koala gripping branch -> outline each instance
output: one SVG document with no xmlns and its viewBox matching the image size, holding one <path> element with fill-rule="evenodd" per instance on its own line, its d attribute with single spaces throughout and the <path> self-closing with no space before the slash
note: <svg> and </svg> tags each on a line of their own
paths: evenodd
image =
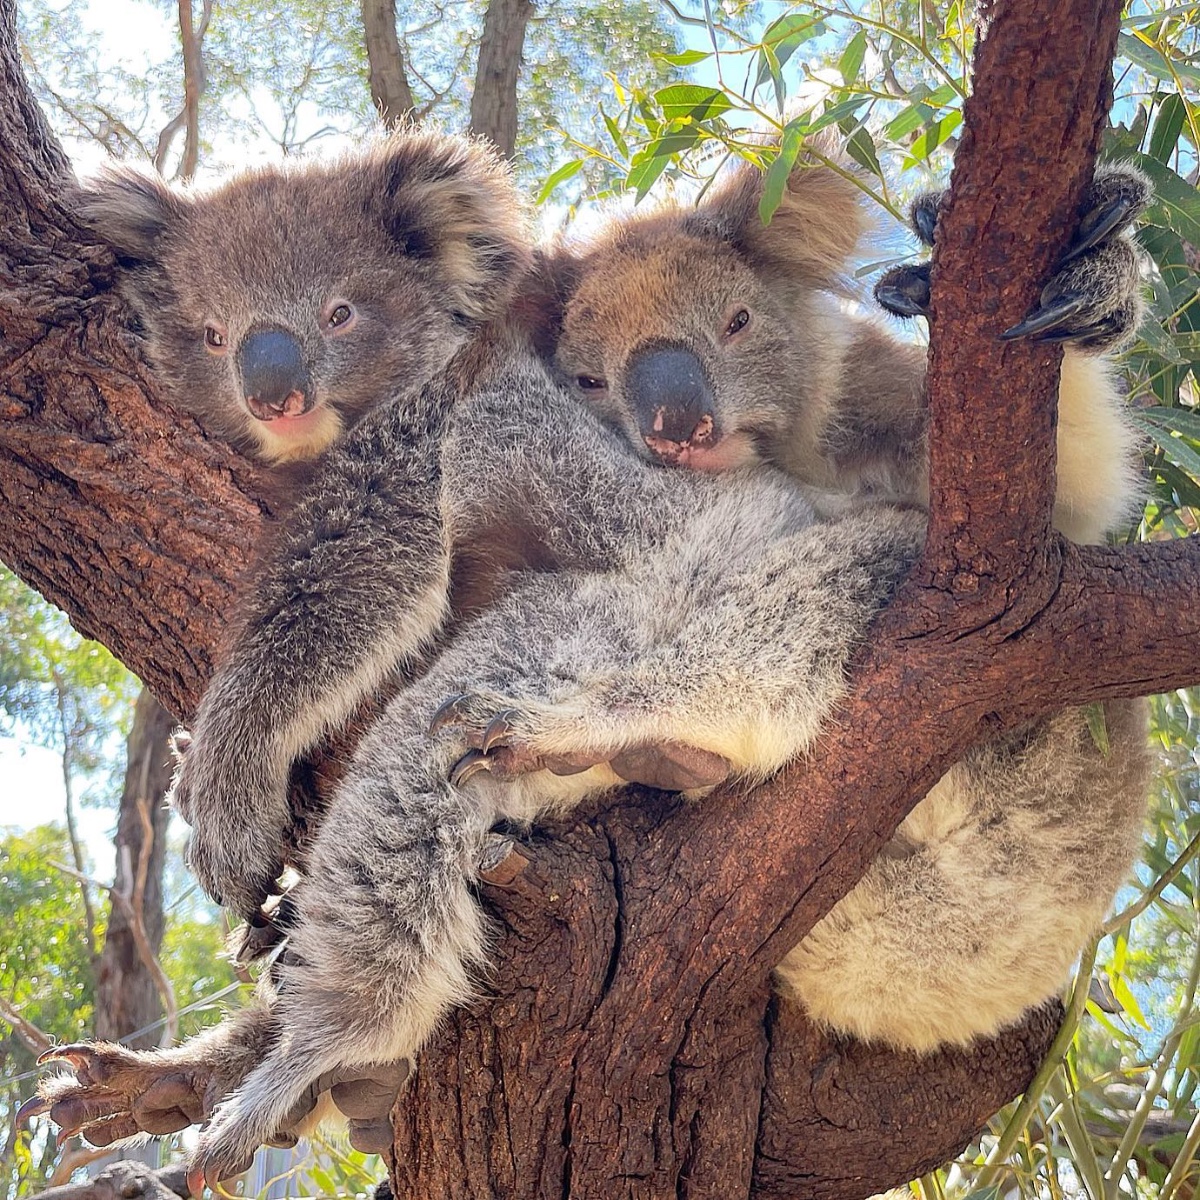
<svg viewBox="0 0 1200 1200">
<path fill-rule="evenodd" d="M 723 792 L 696 806 L 636 793 L 551 832 L 487 889 L 498 927 L 493 999 L 457 1015 L 428 1051 L 396 1111 L 396 1194 L 499 1200 L 814 1196 L 853 1200 L 906 1180 L 957 1152 L 996 1108 L 1025 1085 L 1054 1032 L 1055 1012 L 1044 1009 L 998 1040 L 919 1059 L 835 1040 L 769 1001 L 769 969 L 852 885 L 915 799 L 980 736 L 1062 703 L 1179 685 L 1198 679 L 1200 557 L 1190 543 L 1113 551 L 1064 549 L 1049 536 L 1052 400 L 1045 385 L 1054 352 L 999 344 L 995 333 L 1023 316 L 1058 249 L 1059 213 L 1078 201 L 1106 107 L 1119 6 L 1112 0 L 1013 0 L 990 7 L 956 169 L 952 207 L 940 226 L 932 343 L 933 515 L 927 553 L 862 656 L 842 721 L 815 756 L 754 793 Z M 160 403 L 114 292 L 112 258 L 81 236 L 62 201 L 73 180 L 21 74 L 13 0 L 0 0 L 0 558 L 67 611 L 80 629 L 105 642 L 180 716 L 194 710 L 227 623 L 236 585 L 269 507 L 255 469 Z"/>
</svg>

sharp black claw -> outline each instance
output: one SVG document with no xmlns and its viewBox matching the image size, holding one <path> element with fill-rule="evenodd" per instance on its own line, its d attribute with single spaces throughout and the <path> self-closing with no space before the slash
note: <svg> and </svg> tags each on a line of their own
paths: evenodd
<svg viewBox="0 0 1200 1200">
<path fill-rule="evenodd" d="M 518 715 L 514 709 L 506 709 L 494 716 L 485 729 L 481 741 L 480 748 L 485 754 L 498 745 L 502 745 L 513 730 L 512 720 Z"/>
<path fill-rule="evenodd" d="M 1086 214 L 1081 221 L 1072 244 L 1061 260 L 1060 267 L 1080 256 L 1106 239 L 1111 234 L 1129 221 L 1141 205 L 1130 196 L 1120 196 Z"/>
<path fill-rule="evenodd" d="M 913 228 L 921 242 L 931 249 L 934 245 L 936 229 L 943 193 L 927 193 L 920 196 L 914 201 L 910 210 L 910 220 Z"/>
<path fill-rule="evenodd" d="M 914 266 L 894 268 L 885 274 L 874 287 L 874 295 L 877 302 L 886 310 L 895 315 L 903 317 L 928 316 L 930 300 L 930 268 L 928 263 Z"/>
<path fill-rule="evenodd" d="M 1044 336 L 1056 330 L 1072 317 L 1078 314 L 1084 307 L 1085 301 L 1077 296 L 1065 295 L 1051 303 L 1037 307 L 1022 321 L 1004 331 L 1000 336 L 1001 340 L 1009 341 L 1022 338 Z"/>
<path fill-rule="evenodd" d="M 457 762 L 452 769 L 449 778 L 452 785 L 459 788 L 477 773 L 491 771 L 491 764 L 486 754 L 479 750 L 471 750 L 461 758 Z"/>
<path fill-rule="evenodd" d="M 451 696 L 436 709 L 429 723 L 428 734 L 431 736 L 446 726 L 457 721 L 462 714 L 462 705 L 469 698 L 464 694 L 456 694 Z"/>
<path fill-rule="evenodd" d="M 51 1102 L 47 1098 L 36 1096 L 22 1103 L 17 1110 L 13 1119 L 14 1125 L 18 1128 L 22 1127 L 29 1119 L 46 1114 L 50 1110 Z"/>
</svg>

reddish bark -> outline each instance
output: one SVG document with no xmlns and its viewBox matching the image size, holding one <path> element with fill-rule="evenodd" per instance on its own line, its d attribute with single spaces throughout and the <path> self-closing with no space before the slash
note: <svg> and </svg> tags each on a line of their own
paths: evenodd
<svg viewBox="0 0 1200 1200">
<path fill-rule="evenodd" d="M 862 654 L 848 706 L 815 755 L 749 795 L 730 791 L 688 807 L 645 793 L 597 809 L 521 851 L 529 864 L 487 891 L 499 925 L 494 1000 L 457 1016 L 430 1050 L 397 1110 L 397 1195 L 464 1197 L 857 1197 L 904 1180 L 961 1147 L 987 1112 L 1026 1083 L 1054 1023 L 1040 1013 L 999 1041 L 921 1061 L 840 1044 L 770 1006 L 768 970 L 849 888 L 912 804 L 954 758 L 980 737 L 1063 703 L 1175 686 L 1200 679 L 1199 556 L 1193 543 L 1095 551 L 1064 547 L 1049 534 L 1053 351 L 995 343 L 995 333 L 1025 313 L 1061 244 L 1062 216 L 1080 195 L 1107 102 L 1119 10 L 1116 0 L 1010 0 L 991 9 L 955 176 L 956 197 L 940 230 L 930 384 L 934 435 L 933 519 L 926 554 Z M 265 510 L 258 473 L 158 401 L 114 295 L 110 257 L 82 241 L 61 203 L 67 168 L 18 76 L 10 0 L 0 6 L 0 556 L 119 653 L 181 715 L 196 702 Z"/>
</svg>

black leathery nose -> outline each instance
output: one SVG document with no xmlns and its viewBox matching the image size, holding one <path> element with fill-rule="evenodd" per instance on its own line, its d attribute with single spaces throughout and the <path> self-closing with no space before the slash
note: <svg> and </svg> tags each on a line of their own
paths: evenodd
<svg viewBox="0 0 1200 1200">
<path fill-rule="evenodd" d="M 271 408 L 281 409 L 292 392 L 301 392 L 308 400 L 311 395 L 311 383 L 299 341 L 290 333 L 280 328 L 266 328 L 250 332 L 237 349 L 237 361 L 245 396 Z"/>
<path fill-rule="evenodd" d="M 626 373 L 626 387 L 643 437 L 683 443 L 688 441 L 700 426 L 710 427 L 715 416 L 712 390 L 700 359 L 692 350 L 676 346 L 649 346 L 635 352 L 630 358 Z"/>
</svg>

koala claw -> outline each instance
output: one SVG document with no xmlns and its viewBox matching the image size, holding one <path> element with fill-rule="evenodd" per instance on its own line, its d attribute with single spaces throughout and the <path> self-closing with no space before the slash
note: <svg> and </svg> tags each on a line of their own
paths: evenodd
<svg viewBox="0 0 1200 1200">
<path fill-rule="evenodd" d="M 1001 340 L 1010 341 L 1028 337 L 1051 336 L 1072 318 L 1085 309 L 1085 299 L 1078 296 L 1062 296 L 1047 304 L 1038 306 L 1020 322 L 1005 330 L 1000 336 Z"/>
<path fill-rule="evenodd" d="M 928 262 L 892 268 L 881 277 L 874 287 L 875 300 L 887 311 L 899 317 L 929 316 L 930 300 L 930 266 Z"/>
<path fill-rule="evenodd" d="M 481 772 L 492 773 L 492 761 L 484 751 L 472 749 L 460 758 L 451 770 L 449 780 L 454 787 L 461 787 L 470 779 Z"/>
<path fill-rule="evenodd" d="M 466 717 L 470 704 L 471 698 L 462 692 L 449 696 L 435 711 L 426 730 L 429 737 L 448 726 L 459 722 Z"/>
</svg>

